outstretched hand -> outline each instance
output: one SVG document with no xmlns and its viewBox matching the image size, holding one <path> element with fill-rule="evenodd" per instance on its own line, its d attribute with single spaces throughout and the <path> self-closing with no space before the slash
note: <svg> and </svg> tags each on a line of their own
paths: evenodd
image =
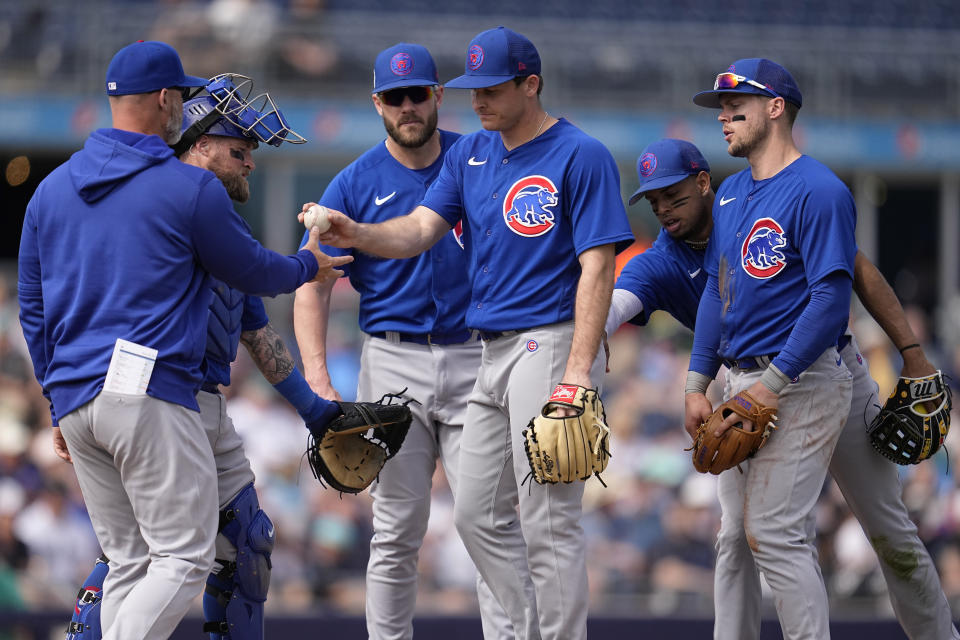
<svg viewBox="0 0 960 640">
<path fill-rule="evenodd" d="M 312 281 L 322 283 L 342 277 L 344 275 L 343 271 L 335 268 L 349 263 L 354 260 L 353 256 L 330 256 L 322 252 L 319 248 L 319 230 L 315 227 L 310 229 L 308 242 L 304 245 L 304 249 L 311 251 L 315 257 L 318 264 L 318 270 L 316 275 Z"/>
</svg>

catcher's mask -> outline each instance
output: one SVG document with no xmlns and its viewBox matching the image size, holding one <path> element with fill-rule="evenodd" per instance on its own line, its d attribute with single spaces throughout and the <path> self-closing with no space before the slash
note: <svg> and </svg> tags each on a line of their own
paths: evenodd
<svg viewBox="0 0 960 640">
<path fill-rule="evenodd" d="M 173 147 L 177 156 L 181 155 L 203 134 L 216 135 L 254 140 L 274 146 L 279 146 L 285 141 L 295 145 L 307 142 L 305 138 L 291 129 L 272 97 L 267 93 L 262 93 L 250 98 L 253 91 L 253 81 L 248 77 L 237 74 L 220 74 L 211 79 L 205 89 L 209 94 L 184 102 L 184 109 L 181 138 Z"/>
</svg>

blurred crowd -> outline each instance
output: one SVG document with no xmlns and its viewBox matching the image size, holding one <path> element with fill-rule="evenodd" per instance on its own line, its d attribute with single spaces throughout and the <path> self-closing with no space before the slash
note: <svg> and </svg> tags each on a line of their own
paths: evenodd
<svg viewBox="0 0 960 640">
<path fill-rule="evenodd" d="M 648 327 L 623 326 L 610 340 L 611 359 L 604 397 L 613 436 L 613 456 L 604 477 L 607 489 L 594 479 L 587 482 L 583 520 L 590 546 L 591 611 L 616 615 L 712 615 L 713 541 L 720 522 L 714 477 L 693 472 L 682 424 L 682 392 L 692 335 L 667 316 L 656 313 Z M 69 612 L 79 584 L 91 568 L 99 550 L 71 467 L 53 455 L 48 407 L 33 376 L 18 320 L 14 279 L 0 280 L 0 607 Z M 268 612 L 306 614 L 328 612 L 363 614 L 364 576 L 372 527 L 368 495 L 350 496 L 320 487 L 303 460 L 307 432 L 296 414 L 264 380 L 242 350 L 233 372 L 228 406 L 254 468 L 262 504 L 276 524 L 277 537 Z M 825 485 L 817 516 L 820 559 L 835 615 L 892 616 L 875 554 L 832 481 Z M 951 471 L 960 461 L 960 428 L 954 428 L 936 459 L 902 470 L 904 500 L 935 560 L 956 617 L 960 612 L 960 490 Z M 470 614 L 476 611 L 475 574 L 452 525 L 452 497 L 441 470 L 434 478 L 434 498 L 427 536 L 420 555 L 420 611 L 442 614 Z M 330 333 L 330 367 L 346 400 L 355 392 L 359 337 L 356 322 L 356 297 L 345 280 L 335 287 Z M 853 326 L 883 395 L 892 388 L 900 366 L 899 356 L 873 322 L 854 314 Z M 952 376 L 960 364 L 960 356 L 940 349 L 926 331 L 925 316 L 914 308 L 907 311 L 931 359 Z M 294 348 L 290 327 L 278 327 Z"/>
</svg>

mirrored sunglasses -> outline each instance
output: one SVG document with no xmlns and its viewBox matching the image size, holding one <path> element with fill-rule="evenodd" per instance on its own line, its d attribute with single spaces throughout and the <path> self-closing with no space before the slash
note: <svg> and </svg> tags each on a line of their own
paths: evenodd
<svg viewBox="0 0 960 640">
<path fill-rule="evenodd" d="M 756 81 L 746 77 L 729 72 L 725 72 L 717 75 L 715 81 L 714 90 L 730 89 L 734 89 L 740 84 L 744 83 L 761 90 L 775 97 L 782 97 L 768 87 Z"/>
</svg>

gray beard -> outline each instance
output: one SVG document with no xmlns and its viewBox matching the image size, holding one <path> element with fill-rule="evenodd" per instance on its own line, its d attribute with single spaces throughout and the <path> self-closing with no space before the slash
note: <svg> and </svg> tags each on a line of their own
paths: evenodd
<svg viewBox="0 0 960 640">
<path fill-rule="evenodd" d="M 168 120 L 164 129 L 164 141 L 169 145 L 174 145 L 180 140 L 183 114 L 182 109 L 179 109 L 171 114 L 171 118 Z"/>
</svg>

